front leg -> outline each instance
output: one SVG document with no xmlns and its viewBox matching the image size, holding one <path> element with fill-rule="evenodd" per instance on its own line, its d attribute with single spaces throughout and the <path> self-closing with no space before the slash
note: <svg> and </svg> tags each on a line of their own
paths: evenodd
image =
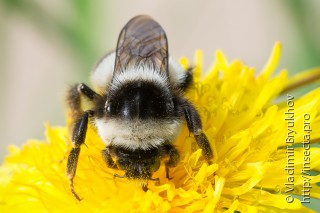
<svg viewBox="0 0 320 213">
<path fill-rule="evenodd" d="M 81 108 L 81 101 L 82 97 L 85 97 L 91 101 L 92 101 L 96 98 L 98 98 L 101 96 L 95 92 L 86 85 L 84 83 L 80 83 L 73 86 L 68 90 L 66 98 L 66 101 L 68 105 L 71 110 L 72 114 L 72 116 L 76 118 L 83 113 L 82 109 Z"/>
<path fill-rule="evenodd" d="M 68 157 L 67 164 L 66 172 L 67 176 L 69 179 L 70 189 L 72 193 L 76 198 L 77 200 L 81 200 L 77 194 L 74 189 L 73 182 L 74 177 L 76 173 L 77 166 L 80 150 L 80 146 L 84 143 L 86 135 L 88 123 L 88 119 L 91 114 L 92 116 L 92 111 L 87 111 L 76 121 L 72 134 L 72 149 Z"/>
<path fill-rule="evenodd" d="M 197 111 L 191 103 L 184 99 L 180 99 L 179 102 L 180 113 L 181 111 L 184 113 L 188 128 L 190 132 L 194 135 L 197 142 L 199 146 L 202 150 L 205 158 L 210 164 L 211 162 L 213 157 L 213 153 L 208 140 L 206 136 L 203 132 L 202 129 L 202 125 L 200 117 Z"/>
</svg>

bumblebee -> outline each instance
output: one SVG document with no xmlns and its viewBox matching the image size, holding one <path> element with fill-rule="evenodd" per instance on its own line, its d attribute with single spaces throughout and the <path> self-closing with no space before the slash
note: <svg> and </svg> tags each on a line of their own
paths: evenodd
<svg viewBox="0 0 320 213">
<path fill-rule="evenodd" d="M 120 33 L 115 51 L 108 54 L 99 62 L 91 75 L 92 83 L 97 87 L 96 92 L 83 83 L 75 85 L 68 91 L 67 100 L 73 114 L 74 120 L 72 135 L 72 149 L 68 156 L 66 173 L 70 181 L 70 190 L 79 201 L 80 199 L 74 189 L 73 180 L 75 176 L 81 146 L 85 141 L 88 123 L 93 123 L 99 135 L 106 145 L 102 153 L 107 166 L 113 168 L 117 168 L 124 171 L 124 176 L 114 175 L 118 177 L 145 180 L 160 180 L 152 177 L 153 173 L 159 169 L 161 162 L 165 165 L 167 178 L 170 179 L 169 168 L 175 167 L 179 161 L 179 153 L 173 143 L 180 130 L 182 123 L 186 120 L 188 129 L 194 136 L 199 146 L 203 151 L 204 158 L 210 163 L 213 157 L 213 153 L 208 140 L 202 129 L 201 119 L 195 107 L 184 97 L 184 93 L 192 82 L 192 69 L 185 71 L 168 55 L 168 42 L 165 32 L 161 26 L 149 16 L 141 15 L 133 18 L 126 24 Z M 88 110 L 81 110 L 81 100 L 83 96 L 92 102 L 93 107 Z M 147 190 L 147 186 L 143 186 L 143 190 Z"/>
</svg>

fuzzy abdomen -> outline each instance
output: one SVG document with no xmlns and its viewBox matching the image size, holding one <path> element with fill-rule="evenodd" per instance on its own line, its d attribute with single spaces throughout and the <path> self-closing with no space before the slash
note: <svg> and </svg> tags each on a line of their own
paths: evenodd
<svg viewBox="0 0 320 213">
<path fill-rule="evenodd" d="M 181 126 L 181 119 L 163 120 L 139 120 L 141 119 L 128 120 L 112 118 L 108 119 L 100 118 L 96 118 L 95 123 L 99 135 L 106 144 L 108 146 L 115 146 L 125 148 L 129 150 L 134 150 L 138 149 L 147 150 L 151 148 L 158 147 L 166 141 L 173 142 L 175 138 L 179 133 Z"/>
</svg>

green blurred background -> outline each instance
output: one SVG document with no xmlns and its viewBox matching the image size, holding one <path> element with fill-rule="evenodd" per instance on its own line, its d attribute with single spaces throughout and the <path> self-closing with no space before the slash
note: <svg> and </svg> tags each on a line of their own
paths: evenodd
<svg viewBox="0 0 320 213">
<path fill-rule="evenodd" d="M 31 138 L 43 139 L 44 123 L 49 122 L 53 125 L 65 125 L 65 116 L 64 93 L 68 85 L 78 82 L 84 82 L 89 83 L 89 74 L 97 61 L 107 52 L 115 48 L 119 32 L 126 22 L 135 15 L 142 14 L 149 14 L 162 25 L 168 35 L 170 54 L 176 58 L 183 56 L 192 58 L 195 50 L 201 48 L 205 54 L 205 65 L 209 66 L 213 61 L 214 52 L 218 49 L 222 50 L 229 59 L 239 58 L 249 65 L 256 67 L 258 72 L 265 63 L 275 42 L 280 40 L 283 45 L 281 62 L 277 69 L 287 68 L 291 75 L 297 72 L 320 65 L 320 0 L 275 0 L 263 1 L 251 0 L 233 1 L 203 0 L 197 1 L 175 0 L 98 1 L 80 0 L 0 0 L 0 99 L 1 103 L 0 118 L 0 161 L 5 154 L 7 144 L 21 144 Z"/>
</svg>

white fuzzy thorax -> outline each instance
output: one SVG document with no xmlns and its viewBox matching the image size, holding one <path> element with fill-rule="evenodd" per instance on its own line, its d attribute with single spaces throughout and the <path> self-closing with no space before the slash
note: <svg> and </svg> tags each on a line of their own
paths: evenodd
<svg viewBox="0 0 320 213">
<path fill-rule="evenodd" d="M 95 69 L 91 74 L 91 81 L 95 87 L 102 91 L 105 91 L 107 87 L 110 83 L 112 79 L 114 70 L 115 58 L 115 52 L 109 54 L 100 61 L 97 65 Z"/>
<path fill-rule="evenodd" d="M 172 83 L 173 84 L 180 84 L 184 80 L 186 73 L 183 69 L 180 64 L 171 57 L 169 57 L 169 74 L 170 80 Z"/>
<path fill-rule="evenodd" d="M 138 120 L 140 119 L 132 120 L 110 119 L 107 120 L 102 118 L 103 119 L 96 119 L 95 122 L 96 127 L 100 136 L 106 144 L 108 146 L 112 145 L 117 146 L 123 147 L 129 149 L 134 150 L 139 148 L 145 150 L 150 148 L 159 146 L 166 141 L 173 142 L 180 130 L 181 124 L 181 120 Z"/>
<path fill-rule="evenodd" d="M 129 82 L 134 82 L 138 81 L 145 82 L 152 82 L 161 87 L 161 88 L 168 89 L 169 87 L 169 83 L 167 78 L 165 74 L 153 69 L 153 68 L 146 66 L 137 66 L 139 67 L 134 67 L 128 68 L 125 70 L 115 75 L 112 81 L 111 87 L 115 89 L 116 89 Z"/>
<path fill-rule="evenodd" d="M 113 82 L 112 81 L 113 86 L 119 87 L 122 84 L 129 81 L 139 80 L 150 81 L 154 82 L 163 87 L 168 87 L 169 83 L 167 78 L 164 73 L 161 73 L 147 66 L 141 65 L 137 67 L 128 68 L 115 76 Z M 112 80 L 113 76 L 115 59 L 115 52 L 109 54 L 99 62 L 95 69 L 91 74 L 91 80 L 93 84 L 101 91 L 105 91 L 110 84 Z M 185 76 L 185 72 L 180 65 L 176 61 L 169 57 L 169 77 L 172 84 L 179 84 L 183 80 Z"/>
</svg>

